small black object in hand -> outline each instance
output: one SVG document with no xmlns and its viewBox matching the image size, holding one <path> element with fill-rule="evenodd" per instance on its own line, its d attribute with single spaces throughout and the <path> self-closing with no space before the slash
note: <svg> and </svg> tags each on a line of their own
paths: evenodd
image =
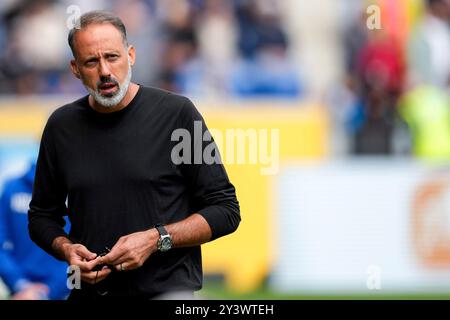
<svg viewBox="0 0 450 320">
<path fill-rule="evenodd" d="M 110 265 L 106 264 L 98 264 L 100 265 L 96 265 L 92 270 L 93 271 L 100 271 L 106 266 L 112 270 L 114 270 L 114 267 Z M 101 257 L 102 257 L 106 255 L 110 252 L 110 249 L 107 247 L 105 247 L 105 251 L 100 254 L 97 255 Z"/>
</svg>

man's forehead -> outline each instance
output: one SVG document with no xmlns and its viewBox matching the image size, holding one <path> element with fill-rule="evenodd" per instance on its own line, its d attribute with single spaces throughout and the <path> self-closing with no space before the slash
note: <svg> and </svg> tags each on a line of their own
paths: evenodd
<svg viewBox="0 0 450 320">
<path fill-rule="evenodd" d="M 93 24 L 81 29 L 76 33 L 74 38 L 74 42 L 77 52 L 81 55 L 85 55 L 94 54 L 98 52 L 98 50 L 119 51 L 123 50 L 124 47 L 122 34 L 117 28 L 110 24 L 102 23 L 104 24 Z"/>
</svg>

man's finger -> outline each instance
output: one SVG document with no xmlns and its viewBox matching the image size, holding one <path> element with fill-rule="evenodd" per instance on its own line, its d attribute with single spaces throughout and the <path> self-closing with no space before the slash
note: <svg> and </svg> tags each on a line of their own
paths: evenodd
<svg viewBox="0 0 450 320">
<path fill-rule="evenodd" d="M 111 272 L 111 271 L 108 267 L 104 267 L 101 271 L 98 271 L 82 272 L 81 276 L 83 281 L 93 284 L 97 283 L 102 280 L 106 278 Z"/>
<path fill-rule="evenodd" d="M 129 268 L 128 264 L 124 262 L 121 262 L 115 265 L 115 269 L 120 272 L 122 272 L 128 270 L 129 270 Z"/>
<path fill-rule="evenodd" d="M 95 279 L 97 275 L 97 272 L 93 271 L 88 271 L 90 272 L 82 272 L 81 275 L 81 279 L 85 282 L 92 284 L 94 284 Z"/>
<path fill-rule="evenodd" d="M 87 260 L 92 260 L 96 258 L 97 256 L 98 255 L 90 251 L 84 246 L 79 246 L 76 251 L 78 255 Z"/>
<path fill-rule="evenodd" d="M 107 255 L 103 256 L 103 259 L 104 263 L 112 265 L 118 264 L 119 263 L 124 261 L 120 261 L 121 259 L 124 260 L 124 256 L 126 255 L 127 251 L 119 247 L 113 247 L 113 248 Z"/>
<path fill-rule="evenodd" d="M 111 269 L 108 267 L 106 266 L 98 273 L 97 278 L 95 281 L 95 283 L 97 283 L 103 280 L 111 273 Z"/>
<path fill-rule="evenodd" d="M 93 260 L 87 261 L 77 263 L 81 270 L 87 272 L 91 271 L 96 265 L 104 263 L 102 257 L 99 256 Z"/>
</svg>

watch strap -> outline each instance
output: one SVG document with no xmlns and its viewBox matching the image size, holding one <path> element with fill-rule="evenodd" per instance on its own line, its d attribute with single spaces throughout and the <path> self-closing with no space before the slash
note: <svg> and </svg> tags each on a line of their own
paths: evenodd
<svg viewBox="0 0 450 320">
<path fill-rule="evenodd" d="M 159 233 L 161 237 L 167 235 L 168 235 L 168 233 L 163 224 L 158 224 L 156 225 L 155 226 L 155 227 Z"/>
</svg>

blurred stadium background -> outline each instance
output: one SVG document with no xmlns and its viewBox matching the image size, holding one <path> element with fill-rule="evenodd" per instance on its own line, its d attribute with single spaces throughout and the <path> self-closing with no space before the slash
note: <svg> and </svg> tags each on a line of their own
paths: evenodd
<svg viewBox="0 0 450 320">
<path fill-rule="evenodd" d="M 67 23 L 79 8 L 81 13 L 94 9 L 107 9 L 117 13 L 126 23 L 130 43 L 137 48 L 137 62 L 133 70 L 133 80 L 141 84 L 157 86 L 186 95 L 193 100 L 203 114 L 211 129 L 279 129 L 279 171 L 273 175 L 261 175 L 262 162 L 226 165 L 231 179 L 236 186 L 243 220 L 235 234 L 203 246 L 205 287 L 200 293 L 207 298 L 415 298 L 450 298 L 450 27 L 449 0 L 339 0 L 229 0 L 130 0 L 126 1 L 50 0 L 1 0 L 0 5 L 0 192 L 3 180 L 23 172 L 28 161 L 36 156 L 37 145 L 45 119 L 55 108 L 84 94 L 84 87 L 69 73 L 68 62 L 71 56 L 67 42 Z"/>
</svg>

